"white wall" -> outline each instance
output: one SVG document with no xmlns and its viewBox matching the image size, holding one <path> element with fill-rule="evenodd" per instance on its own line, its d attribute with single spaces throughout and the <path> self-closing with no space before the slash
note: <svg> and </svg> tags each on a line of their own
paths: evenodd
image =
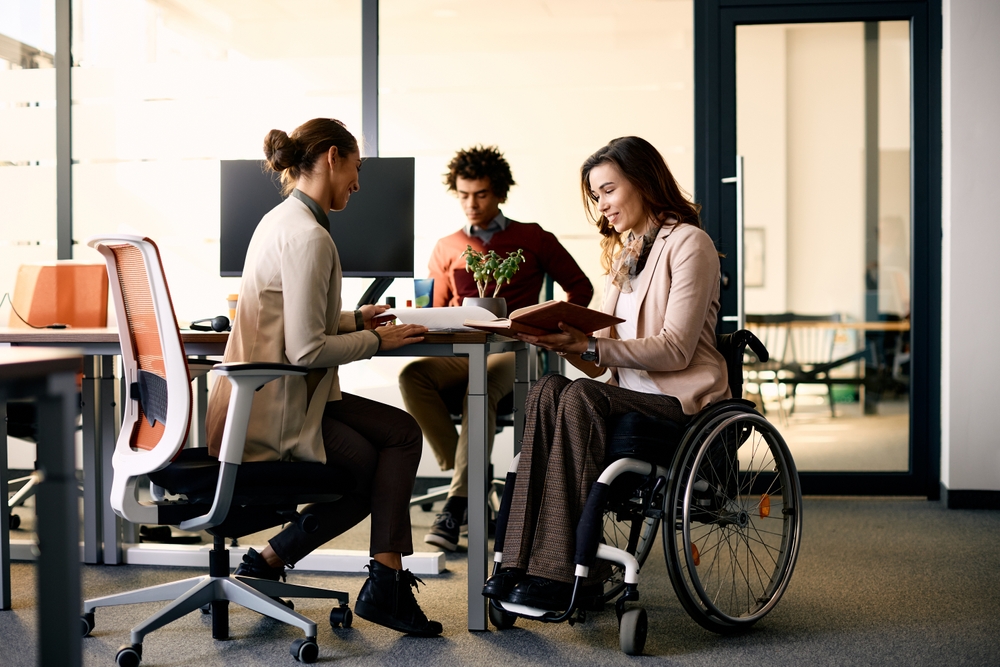
<svg viewBox="0 0 1000 667">
<path fill-rule="evenodd" d="M 942 483 L 950 490 L 1000 490 L 1000 413 L 995 406 L 996 387 L 1000 372 L 1000 356 L 988 346 L 989 335 L 1000 328 L 1000 216 L 997 212 L 996 179 L 1000 171 L 1000 41 L 995 37 L 1000 26 L 1000 4 L 992 0 L 944 0 L 943 96 L 942 383 Z"/>
</svg>

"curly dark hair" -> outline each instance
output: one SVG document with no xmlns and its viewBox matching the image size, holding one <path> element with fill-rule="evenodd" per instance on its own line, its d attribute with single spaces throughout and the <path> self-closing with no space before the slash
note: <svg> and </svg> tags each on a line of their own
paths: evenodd
<svg viewBox="0 0 1000 667">
<path fill-rule="evenodd" d="M 510 187 L 516 184 L 512 176 L 509 164 L 496 146 L 485 146 L 479 145 L 471 148 L 458 151 L 448 165 L 448 171 L 444 176 L 444 182 L 452 192 L 456 192 L 456 183 L 458 178 L 472 179 L 489 178 L 494 195 L 505 200 Z"/>
</svg>

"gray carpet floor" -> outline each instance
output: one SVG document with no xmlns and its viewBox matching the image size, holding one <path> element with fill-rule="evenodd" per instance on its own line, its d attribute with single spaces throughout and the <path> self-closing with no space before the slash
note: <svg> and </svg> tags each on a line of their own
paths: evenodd
<svg viewBox="0 0 1000 667">
<path fill-rule="evenodd" d="M 669 582 L 659 541 L 642 573 L 642 604 L 649 614 L 649 636 L 644 657 L 627 657 L 619 651 L 617 625 L 613 610 L 591 615 L 584 625 L 546 625 L 520 620 L 513 630 L 470 633 L 465 628 L 466 554 L 449 554 L 446 573 L 427 578 L 417 597 L 427 613 L 444 624 L 444 637 L 433 639 L 405 637 L 356 618 L 353 628 L 332 630 L 326 620 L 330 605 L 324 601 L 298 600 L 296 608 L 319 623 L 320 665 L 359 665 L 682 665 L 716 667 L 723 665 L 1000 665 L 1000 512 L 946 510 L 939 503 L 916 499 L 806 498 L 804 505 L 804 532 L 801 552 L 790 586 L 775 610 L 744 636 L 722 637 L 703 630 L 684 613 Z M 213 641 L 209 618 L 196 613 L 150 635 L 144 645 L 143 666 L 296 665 L 287 648 L 299 631 L 233 606 L 230 641 Z M 13 564 L 13 611 L 0 612 L 0 665 L 34 665 L 36 644 L 35 567 L 30 563 Z M 85 666 L 112 666 L 118 646 L 127 642 L 130 628 L 161 605 L 149 604 L 98 610 L 94 635 L 84 640 Z M 193 570 L 136 566 L 83 567 L 83 595 L 92 597 L 194 575 Z M 356 596 L 365 575 L 318 575 L 293 571 L 290 581 L 339 589 Z M 365 548 L 367 527 L 363 524 L 331 545 L 343 548 Z M 418 550 L 432 516 L 414 508 L 414 537 Z"/>
</svg>

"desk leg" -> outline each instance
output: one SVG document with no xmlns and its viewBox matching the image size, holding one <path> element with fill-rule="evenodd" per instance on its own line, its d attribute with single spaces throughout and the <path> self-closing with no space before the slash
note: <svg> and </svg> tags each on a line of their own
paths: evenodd
<svg viewBox="0 0 1000 667">
<path fill-rule="evenodd" d="M 10 549 L 9 515 L 10 511 L 7 501 L 9 477 L 7 447 L 6 404 L 6 399 L 0 396 L 0 497 L 3 503 L 3 509 L 0 513 L 0 610 L 11 610 Z"/>
<path fill-rule="evenodd" d="M 81 588 L 78 543 L 80 526 L 78 510 L 78 491 L 74 457 L 73 434 L 77 406 L 75 373 L 57 373 L 46 378 L 46 394 L 38 400 L 39 430 L 38 456 L 40 469 L 44 476 L 36 496 L 38 524 L 39 556 L 37 568 L 39 616 L 39 664 L 45 667 L 80 667 L 82 644 L 80 629 Z"/>
<path fill-rule="evenodd" d="M 529 387 L 530 389 L 531 366 L 530 362 L 534 351 L 530 346 L 526 345 L 521 349 L 516 350 L 515 355 L 514 407 L 515 413 L 514 426 L 515 430 L 513 451 L 515 456 L 520 453 L 523 436 L 525 419 L 524 407 Z"/>
<path fill-rule="evenodd" d="M 101 518 L 101 540 L 103 544 L 103 563 L 115 565 L 123 563 L 122 550 L 122 520 L 114 513 L 110 503 L 110 488 L 114 473 L 112 465 L 112 459 L 117 439 L 118 428 L 115 369 L 117 361 L 115 356 L 107 355 L 98 358 L 98 389 L 99 405 L 97 411 L 98 420 L 99 464 L 101 468 L 100 508 Z"/>
<path fill-rule="evenodd" d="M 468 627 L 470 631 L 487 631 L 487 617 L 486 600 L 482 595 L 482 588 L 487 576 L 487 507 L 486 498 L 488 465 L 487 456 L 487 397 L 486 352 L 484 345 L 454 345 L 455 354 L 469 357 L 468 412 L 469 436 L 468 478 L 469 488 L 468 519 L 469 523 L 468 556 Z"/>
<path fill-rule="evenodd" d="M 95 373 L 95 361 L 102 358 L 88 355 L 84 357 L 82 391 L 82 461 L 84 488 L 84 543 L 83 562 L 89 564 L 97 564 L 102 562 L 101 535 L 102 504 L 101 453 L 101 442 L 97 427 L 100 423 L 100 416 L 98 380 L 99 374 Z"/>
</svg>

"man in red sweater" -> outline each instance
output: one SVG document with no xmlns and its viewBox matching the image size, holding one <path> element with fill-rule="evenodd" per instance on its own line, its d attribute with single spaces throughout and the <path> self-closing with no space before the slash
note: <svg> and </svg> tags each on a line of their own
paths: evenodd
<svg viewBox="0 0 1000 667">
<path fill-rule="evenodd" d="M 568 301 L 587 307 L 593 295 L 593 287 L 576 262 L 554 235 L 534 223 L 517 222 L 504 216 L 499 207 L 506 199 L 509 188 L 515 184 L 508 163 L 496 147 L 478 146 L 458 152 L 449 164 L 444 183 L 456 195 L 469 222 L 465 227 L 437 241 L 429 262 L 429 276 L 434 279 L 433 306 L 438 307 L 461 305 L 464 297 L 478 297 L 477 287 L 462 255 L 468 245 L 481 252 L 492 250 L 503 256 L 522 248 L 524 260 L 510 283 L 503 285 L 499 295 L 506 299 L 508 312 L 537 303 L 547 273 L 566 291 Z M 454 469 L 449 496 L 424 541 L 452 551 L 457 548 L 460 533 L 467 523 L 468 489 L 468 419 L 464 412 L 460 430 L 457 434 L 443 395 L 467 394 L 468 359 L 449 357 L 431 357 L 412 362 L 401 371 L 399 382 L 406 409 L 416 418 L 431 446 L 442 470 Z M 497 405 L 501 398 L 512 391 L 514 376 L 514 352 L 488 356 L 488 448 L 492 450 Z M 486 294 L 492 294 L 494 286 L 491 282 Z"/>
</svg>

